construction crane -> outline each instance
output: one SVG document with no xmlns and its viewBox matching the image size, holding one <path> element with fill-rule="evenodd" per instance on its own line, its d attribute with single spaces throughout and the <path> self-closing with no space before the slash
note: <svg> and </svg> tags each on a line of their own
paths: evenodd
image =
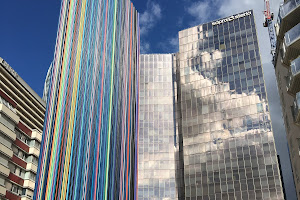
<svg viewBox="0 0 300 200">
<path fill-rule="evenodd" d="M 273 64 L 274 64 L 276 48 L 276 38 L 273 23 L 274 15 L 270 10 L 270 1 L 268 0 L 264 0 L 265 4 L 264 17 L 265 15 L 265 22 L 263 24 L 264 27 L 268 27 L 269 37 L 270 38 L 271 50 L 272 60 Z"/>
</svg>

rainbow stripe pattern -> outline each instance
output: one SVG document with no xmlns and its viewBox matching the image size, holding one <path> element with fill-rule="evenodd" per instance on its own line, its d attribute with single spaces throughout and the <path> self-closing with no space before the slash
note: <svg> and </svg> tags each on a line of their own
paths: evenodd
<svg viewBox="0 0 300 200">
<path fill-rule="evenodd" d="M 106 200 L 137 199 L 138 119 L 139 27 L 138 14 L 130 0 L 62 0 L 52 73 L 47 100 L 47 106 L 37 176 L 33 200 L 49 200 L 100 199 Z"/>
</svg>

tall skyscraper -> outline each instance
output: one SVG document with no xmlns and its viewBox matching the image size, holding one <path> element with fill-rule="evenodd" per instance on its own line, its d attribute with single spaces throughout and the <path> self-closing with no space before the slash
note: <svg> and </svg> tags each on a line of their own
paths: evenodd
<svg viewBox="0 0 300 200">
<path fill-rule="evenodd" d="M 40 146 L 42 138 L 42 134 L 46 104 L 28 85 L 7 62 L 0 57 L 0 199 L 15 200 L 29 200 L 33 198 L 37 170 L 38 168 L 38 160 L 40 152 Z"/>
<path fill-rule="evenodd" d="M 173 200 L 180 199 L 177 189 L 177 185 L 176 181 L 183 178 L 178 176 L 176 163 L 179 158 L 177 154 L 179 147 L 176 141 L 175 122 L 174 86 L 173 85 L 173 60 L 176 54 L 151 54 L 149 55 L 140 55 L 139 107 L 139 166 L 138 176 L 139 174 L 138 188 L 139 200 L 154 199 Z"/>
<path fill-rule="evenodd" d="M 144 55 L 140 57 L 141 68 L 140 75 L 139 162 L 139 199 L 168 199 L 205 200 L 220 199 L 225 200 L 284 199 L 283 192 L 271 122 L 257 39 L 254 17 L 252 11 L 246 11 L 229 17 L 190 28 L 179 32 L 179 53 L 172 55 Z"/>
<path fill-rule="evenodd" d="M 300 122 L 300 114 L 299 110 L 300 106 L 300 88 L 299 84 L 300 60 L 300 21 L 299 17 L 300 13 L 300 0 L 291 0 L 289 1 L 285 0 L 283 4 L 280 7 L 277 20 L 275 27 L 276 30 L 277 40 L 275 62 L 274 62 L 278 87 L 281 103 L 282 110 L 287 136 L 287 138 L 293 173 L 298 199 L 300 199 Z"/>
<path fill-rule="evenodd" d="M 254 19 L 252 11 L 248 11 L 194 27 L 179 32 L 179 49 L 177 67 L 177 103 L 180 116 L 177 120 L 183 139 L 185 199 L 224 199 L 228 200 L 235 199 L 284 199 L 272 129 L 265 86 L 263 75 Z"/>
<path fill-rule="evenodd" d="M 62 0 L 61 10 L 55 52 L 47 99 L 47 105 L 41 150 L 39 161 L 34 199 L 44 200 L 60 199 L 136 199 L 137 145 L 137 137 L 138 75 L 139 39 L 138 14 L 130 0 L 117 0 L 113 1 L 103 0 Z"/>
</svg>

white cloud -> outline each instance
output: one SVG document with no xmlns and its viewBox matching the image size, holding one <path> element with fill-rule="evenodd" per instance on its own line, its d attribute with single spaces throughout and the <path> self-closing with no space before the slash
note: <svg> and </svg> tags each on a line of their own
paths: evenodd
<svg viewBox="0 0 300 200">
<path fill-rule="evenodd" d="M 178 36 L 176 35 L 177 36 L 171 37 L 163 44 L 164 46 L 164 50 L 167 52 L 174 53 L 178 52 L 179 42 Z"/>
<path fill-rule="evenodd" d="M 268 34 L 267 29 L 262 26 L 263 21 L 264 23 L 264 17 L 263 13 L 264 7 L 264 0 L 242 0 L 244 1 L 236 0 L 216 0 L 214 1 L 210 0 L 210 1 L 190 3 L 186 10 L 190 15 L 194 17 L 194 19 L 190 25 L 195 25 L 207 22 L 211 20 L 210 17 L 215 14 L 221 18 L 244 11 L 253 9 L 255 16 L 257 28 L 259 42 L 260 42 L 262 62 L 264 63 L 268 63 L 271 61 L 270 50 L 270 43 L 268 39 Z M 280 3 L 284 0 L 273 0 L 270 2 L 271 10 L 274 14 L 276 19 Z"/>
<path fill-rule="evenodd" d="M 161 8 L 159 4 L 154 2 L 150 0 L 148 0 L 147 4 L 147 8 L 140 16 L 140 34 L 142 35 L 146 35 L 149 31 L 151 29 L 154 27 L 158 20 L 160 20 L 162 16 L 161 12 Z"/>
<path fill-rule="evenodd" d="M 259 40 L 260 52 L 263 65 L 265 81 L 266 82 L 271 115 L 272 117 L 274 135 L 276 142 L 277 153 L 281 156 L 281 163 L 283 171 L 283 176 L 285 183 L 286 187 L 285 187 L 288 198 L 294 199 L 296 198 L 293 184 L 293 180 L 291 172 L 290 159 L 289 161 L 288 151 L 286 147 L 287 142 L 283 125 L 283 123 L 278 93 L 277 91 L 276 80 L 273 65 L 271 64 L 270 45 L 268 33 L 268 29 L 263 27 L 262 24 L 264 21 L 264 17 L 263 13 L 264 7 L 264 0 L 225 0 L 223 1 L 217 0 L 218 4 L 213 4 L 216 14 L 221 18 L 234 14 L 248 10 L 252 9 L 254 12 L 256 24 L 258 40 Z M 193 9 L 192 4 L 190 5 L 189 14 L 195 18 L 195 20 L 198 20 L 198 24 L 204 23 L 211 20 L 206 18 L 205 14 L 211 14 L 211 8 L 207 12 L 203 12 L 204 8 L 206 8 L 206 4 L 202 3 L 203 8 L 194 7 L 194 12 Z M 275 17 L 274 24 L 278 15 L 279 6 L 284 0 L 272 0 L 270 2 L 271 10 L 274 14 Z M 196 10 L 198 9 L 198 15 Z"/>
<path fill-rule="evenodd" d="M 183 20 L 183 16 L 180 16 L 177 21 L 177 26 L 180 27 L 182 26 L 184 21 Z"/>
<path fill-rule="evenodd" d="M 263 12 L 264 8 L 264 1 L 262 0 L 245 0 L 241 1 L 237 0 L 224 0 L 226 1 L 221 1 L 219 5 L 219 14 L 222 18 L 223 17 L 240 12 L 244 12 L 243 11 L 252 9 L 257 12 L 258 15 L 259 13 L 259 16 L 263 16 L 262 10 Z M 271 7 L 271 11 L 275 13 L 275 16 L 277 16 L 278 8 L 279 5 L 282 0 L 272 0 L 270 3 Z"/>
<path fill-rule="evenodd" d="M 220 4 L 222 4 L 223 1 L 219 0 L 213 0 L 215 1 L 209 0 L 211 1 L 200 1 L 191 3 L 187 3 L 188 6 L 186 8 L 187 13 L 191 15 L 194 19 L 195 20 L 191 21 L 189 25 L 193 26 L 210 21 L 212 17 L 216 15 L 217 12 L 218 14 L 218 8 Z"/>
<path fill-rule="evenodd" d="M 179 44 L 179 40 L 177 36 L 174 37 L 169 39 L 169 43 L 172 47 L 177 48 L 178 48 Z"/>
<path fill-rule="evenodd" d="M 191 118 L 182 122 L 182 127 L 189 127 L 198 125 L 197 115 L 202 118 L 200 124 L 205 124 L 210 122 L 214 130 L 212 135 L 210 131 L 205 131 L 201 134 L 199 134 L 195 137 L 188 137 L 184 140 L 184 151 L 188 151 L 190 147 L 186 148 L 185 147 L 198 143 L 211 143 L 211 145 L 202 145 L 202 148 L 193 149 L 194 153 L 203 153 L 209 150 L 214 151 L 218 149 L 225 149 L 229 141 L 233 138 L 237 141 L 237 146 L 242 146 L 246 144 L 244 138 L 251 135 L 262 134 L 270 136 L 272 134 L 269 126 L 252 128 L 248 127 L 248 123 L 257 123 L 255 124 L 269 123 L 270 116 L 267 110 L 267 105 L 265 99 L 261 99 L 255 92 L 255 90 L 249 93 L 239 93 L 231 89 L 229 83 L 222 83 L 216 78 L 212 78 L 211 74 L 205 75 L 201 74 L 198 70 L 191 69 L 191 71 L 185 73 L 189 73 L 189 81 L 185 83 L 185 79 L 181 79 L 181 88 L 182 96 L 184 96 L 193 102 L 197 102 L 201 101 L 206 102 L 212 101 L 216 105 L 215 114 L 204 117 L 205 114 L 209 113 L 209 106 L 204 104 L 202 106 L 201 111 L 199 111 Z M 212 53 L 204 52 L 201 55 L 201 66 L 211 70 L 220 64 L 222 57 L 222 53 L 217 50 Z M 186 112 L 189 117 L 193 109 L 191 106 L 186 108 Z M 262 143 L 249 140 L 254 145 L 259 148 Z M 214 100 L 210 100 L 212 95 L 214 96 Z M 199 90 L 199 88 L 207 88 L 205 89 Z M 205 126 L 202 127 L 205 130 Z"/>
<path fill-rule="evenodd" d="M 140 48 L 140 52 L 141 54 L 145 54 L 149 53 L 150 49 L 150 44 L 147 42 L 142 42 Z"/>
<path fill-rule="evenodd" d="M 165 38 L 167 39 L 163 40 L 159 43 L 158 42 L 158 46 L 161 50 L 161 52 L 170 53 L 174 53 L 178 52 L 179 44 L 179 40 L 177 35 L 173 37 L 170 37 L 172 36 Z"/>
<path fill-rule="evenodd" d="M 188 8 L 187 6 L 187 11 L 190 15 L 194 17 L 198 24 L 205 22 L 210 14 L 210 10 L 211 10 L 210 4 L 206 1 L 207 2 L 198 2 L 192 3 Z"/>
</svg>

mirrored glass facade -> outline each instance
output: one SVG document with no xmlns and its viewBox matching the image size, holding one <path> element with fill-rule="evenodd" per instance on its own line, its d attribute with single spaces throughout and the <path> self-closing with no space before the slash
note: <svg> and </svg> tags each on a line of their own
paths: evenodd
<svg viewBox="0 0 300 200">
<path fill-rule="evenodd" d="M 267 200 L 284 199 L 283 194 L 268 105 L 257 39 L 255 23 L 251 10 L 219 21 L 215 23 L 211 22 L 187 29 L 179 32 L 180 51 L 177 55 L 176 73 L 176 95 L 177 117 L 176 121 L 177 127 L 183 138 L 183 156 L 185 195 L 185 200 L 211 200 L 220 199 L 224 200 L 241 199 L 245 200 L 262 199 Z"/>
<path fill-rule="evenodd" d="M 177 199 L 175 169 L 175 158 L 177 149 L 176 147 L 174 135 L 174 96 L 172 78 L 172 64 L 173 54 L 154 54 L 152 55 L 140 55 L 140 62 L 139 105 L 139 167 L 138 173 L 139 177 L 138 182 L 138 192 L 139 200 L 170 200 Z"/>
</svg>

